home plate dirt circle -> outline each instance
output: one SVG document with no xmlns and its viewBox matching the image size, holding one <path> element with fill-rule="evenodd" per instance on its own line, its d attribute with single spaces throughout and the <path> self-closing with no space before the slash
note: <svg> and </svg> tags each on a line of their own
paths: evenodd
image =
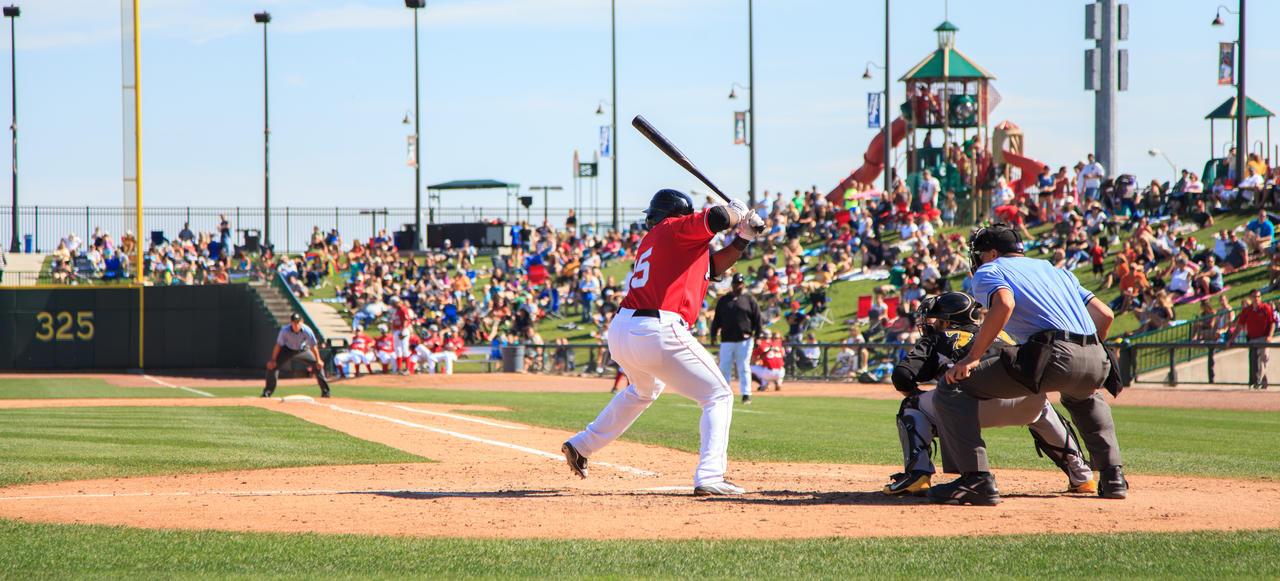
<svg viewBox="0 0 1280 581">
<path fill-rule="evenodd" d="M 489 407 L 359 401 L 337 397 L 307 401 L 249 398 L 227 399 L 0 400 L 0 407 L 83 406 L 255 406 L 286 413 L 314 423 L 436 460 L 432 463 L 291 468 L 61 482 L 0 488 L 0 518 L 46 522 L 121 525 L 150 528 L 501 538 L 769 538 L 914 536 L 1064 532 L 1233 530 L 1273 528 L 1280 510 L 1280 482 L 1130 474 L 1131 497 L 1120 501 L 1063 493 L 1066 482 L 1060 471 L 997 470 L 1003 503 L 994 507 L 935 506 L 917 498 L 886 497 L 878 491 L 895 467 L 867 465 L 731 462 L 729 477 L 749 491 L 741 497 L 694 498 L 690 491 L 696 455 L 655 446 L 618 442 L 591 459 L 591 477 L 583 481 L 570 474 L 558 449 L 570 433 L 468 414 Z M 522 376 L 508 382 L 569 390 L 608 388 L 608 380 Z M 489 389 L 506 382 L 500 374 L 488 374 L 485 382 L 457 382 L 456 387 Z M 171 376 L 164 381 L 191 387 L 227 385 Z M 420 378 L 372 378 L 422 386 Z M 830 388 L 856 392 L 863 387 L 840 384 Z M 432 388 L 453 383 L 431 378 Z M 1260 407 L 1280 405 L 1270 397 Z"/>
</svg>

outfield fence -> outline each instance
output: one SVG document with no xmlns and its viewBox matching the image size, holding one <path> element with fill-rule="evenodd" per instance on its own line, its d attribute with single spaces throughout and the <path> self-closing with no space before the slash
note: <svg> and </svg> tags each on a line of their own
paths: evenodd
<svg viewBox="0 0 1280 581">
<path fill-rule="evenodd" d="M 249 236 L 264 236 L 263 208 L 229 206 L 143 207 L 143 229 L 137 228 L 135 210 L 127 207 L 33 205 L 18 207 L 19 239 L 24 251 L 28 251 L 26 237 L 30 236 L 30 252 L 48 253 L 56 249 L 60 240 L 75 232 L 82 240 L 89 240 L 96 228 L 110 233 L 117 242 L 126 231 L 141 232 L 140 239 L 146 242 L 156 236 L 176 240 L 185 222 L 193 232 L 216 233 L 224 215 L 232 231 L 232 244 L 244 246 Z M 382 230 L 393 233 L 415 223 L 413 207 L 273 207 L 270 216 L 272 242 L 278 252 L 298 253 L 307 249 L 313 229 L 318 228 L 324 232 L 337 228 L 347 245 L 354 239 L 369 239 Z M 517 207 L 465 207 L 423 208 L 422 226 L 437 223 L 469 223 L 498 220 L 504 223 L 527 221 L 531 224 L 541 224 L 544 213 L 541 208 L 531 211 Z M 545 213 L 552 227 L 563 228 L 570 207 L 548 207 Z M 12 207 L 0 208 L 0 240 L 10 241 Z M 585 209 L 578 216 L 579 225 L 584 226 L 599 216 L 605 216 L 601 227 L 608 227 L 608 212 Z M 620 208 L 620 215 L 639 220 L 643 217 L 639 208 Z"/>
</svg>

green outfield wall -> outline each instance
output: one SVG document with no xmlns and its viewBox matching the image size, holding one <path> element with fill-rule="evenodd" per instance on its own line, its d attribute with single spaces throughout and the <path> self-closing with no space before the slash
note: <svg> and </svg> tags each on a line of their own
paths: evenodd
<svg viewBox="0 0 1280 581">
<path fill-rule="evenodd" d="M 131 287 L 76 286 L 0 288 L 0 369 L 60 370 L 87 369 L 262 368 L 279 329 L 256 292 L 245 284 L 219 285 L 151 287 L 142 288 L 144 311 L 139 317 L 139 288 Z M 139 365 L 139 328 L 143 329 L 142 359 Z"/>
</svg>

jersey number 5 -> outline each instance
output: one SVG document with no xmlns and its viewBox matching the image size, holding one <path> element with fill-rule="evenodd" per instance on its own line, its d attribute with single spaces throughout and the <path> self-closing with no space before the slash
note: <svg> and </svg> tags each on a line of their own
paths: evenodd
<svg viewBox="0 0 1280 581">
<path fill-rule="evenodd" d="M 640 255 L 637 259 L 630 276 L 627 288 L 641 288 L 646 284 L 649 278 L 650 266 L 648 259 L 653 251 L 652 247 Z"/>
</svg>

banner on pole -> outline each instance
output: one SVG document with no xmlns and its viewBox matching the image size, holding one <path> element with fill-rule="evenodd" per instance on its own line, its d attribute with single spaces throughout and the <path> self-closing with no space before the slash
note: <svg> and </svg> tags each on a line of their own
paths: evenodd
<svg viewBox="0 0 1280 581">
<path fill-rule="evenodd" d="M 1234 79 L 1235 45 L 1233 42 L 1223 42 L 1219 44 L 1219 56 L 1218 85 L 1235 85 Z"/>
<path fill-rule="evenodd" d="M 583 162 L 578 165 L 577 177 L 584 178 L 594 178 L 598 176 L 598 164 L 594 162 Z"/>
<path fill-rule="evenodd" d="M 600 157 L 605 158 L 611 158 L 613 154 L 612 147 L 612 127 L 609 125 L 604 125 L 600 127 L 600 148 L 599 146 Z"/>
<path fill-rule="evenodd" d="M 734 111 L 734 144 L 739 145 L 746 144 L 747 140 L 746 135 L 746 111 Z"/>
<path fill-rule="evenodd" d="M 869 129 L 877 129 L 881 128 L 881 98 L 882 94 L 879 92 L 868 92 L 867 111 L 867 124 Z"/>
<path fill-rule="evenodd" d="M 413 135 L 408 136 L 407 155 L 407 165 L 410 167 L 417 167 L 417 145 L 416 143 L 417 137 Z"/>
</svg>

